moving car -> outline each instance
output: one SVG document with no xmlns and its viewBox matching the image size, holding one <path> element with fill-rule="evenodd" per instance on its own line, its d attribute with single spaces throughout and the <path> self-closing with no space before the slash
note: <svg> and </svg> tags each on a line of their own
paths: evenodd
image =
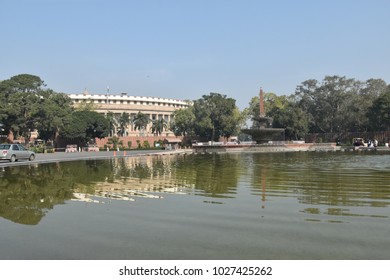
<svg viewBox="0 0 390 280">
<path fill-rule="evenodd" d="M 20 159 L 27 159 L 31 161 L 35 159 L 35 153 L 32 151 L 26 149 L 23 145 L 19 144 L 0 144 L 0 160 L 9 160 L 10 162 L 14 162 L 19 160 Z"/>
</svg>

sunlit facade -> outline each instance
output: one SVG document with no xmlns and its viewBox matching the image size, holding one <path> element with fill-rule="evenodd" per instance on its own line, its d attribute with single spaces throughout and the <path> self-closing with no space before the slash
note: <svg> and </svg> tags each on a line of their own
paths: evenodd
<svg viewBox="0 0 390 280">
<path fill-rule="evenodd" d="M 187 101 L 176 99 L 153 97 L 137 96 L 133 96 L 123 93 L 118 95 L 108 94 L 91 94 L 86 91 L 81 94 L 71 94 L 69 95 L 73 102 L 75 107 L 80 106 L 80 104 L 93 103 L 96 111 L 103 114 L 110 112 L 114 113 L 116 119 L 119 119 L 120 115 L 125 112 L 129 114 L 131 119 L 139 112 L 144 114 L 151 120 L 155 120 L 164 119 L 168 125 L 173 118 L 173 113 L 175 110 L 187 108 L 189 105 Z M 151 135 L 151 122 L 150 122 L 144 131 L 135 130 L 134 125 L 130 124 L 126 131 L 126 136 Z M 117 131 L 117 128 L 115 128 L 114 135 Z"/>
</svg>

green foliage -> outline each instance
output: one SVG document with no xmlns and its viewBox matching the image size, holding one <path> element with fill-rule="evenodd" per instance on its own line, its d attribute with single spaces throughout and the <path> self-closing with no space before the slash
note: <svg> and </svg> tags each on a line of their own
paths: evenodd
<svg viewBox="0 0 390 280">
<path fill-rule="evenodd" d="M 119 130 L 118 134 L 122 136 L 126 136 L 126 130 L 127 126 L 131 123 L 130 115 L 128 113 L 124 112 L 123 112 L 119 118 Z"/>
<path fill-rule="evenodd" d="M 231 98 L 227 98 L 226 95 L 222 95 L 218 93 L 210 93 L 209 95 L 205 95 L 200 99 L 194 101 L 194 112 L 195 120 L 193 124 L 195 134 L 206 139 L 214 141 L 218 141 L 220 137 L 229 137 L 234 134 L 238 133 L 240 124 L 242 123 L 242 117 L 235 104 L 235 100 Z"/>
<path fill-rule="evenodd" d="M 106 115 L 106 119 L 108 120 L 109 126 L 109 136 L 114 136 L 114 130 L 115 128 L 118 124 L 116 117 L 115 119 L 115 114 L 112 112 L 108 112 Z"/>
<path fill-rule="evenodd" d="M 161 119 L 154 120 L 152 121 L 152 125 L 151 130 L 154 135 L 160 135 L 163 131 L 165 129 L 168 127 L 166 122 L 165 119 L 161 118 Z"/>
<path fill-rule="evenodd" d="M 286 139 L 294 140 L 298 140 L 305 137 L 308 131 L 308 120 L 307 116 L 301 108 L 294 103 L 290 103 L 283 108 L 276 109 L 274 112 L 274 116 L 273 125 L 280 128 L 285 128 L 285 133 Z"/>
<path fill-rule="evenodd" d="M 150 145 L 148 141 L 146 139 L 143 143 L 143 148 L 146 149 L 150 149 Z"/>
<path fill-rule="evenodd" d="M 103 138 L 108 136 L 109 130 L 109 123 L 107 119 L 102 115 L 96 112 L 92 111 L 74 111 L 71 115 L 68 122 L 65 126 L 61 134 L 63 138 L 74 139 L 78 139 L 84 143 L 86 143 L 90 140 L 96 138 Z"/>
<path fill-rule="evenodd" d="M 195 118 L 194 111 L 192 106 L 189 107 L 185 109 L 181 109 L 174 111 L 173 115 L 174 117 L 170 125 L 171 129 L 177 137 L 178 136 L 190 136 L 194 135 L 194 128 Z"/>
<path fill-rule="evenodd" d="M 369 109 L 367 115 L 368 119 L 370 120 L 371 128 L 378 131 L 385 130 L 390 130 L 390 89 L 385 92 L 378 98 L 374 101 L 372 105 Z"/>
<path fill-rule="evenodd" d="M 64 125 L 67 117 L 72 111 L 70 98 L 64 94 L 57 93 L 49 89 L 44 89 L 45 83 L 37 76 L 26 74 L 21 74 L 0 82 L 0 122 L 4 124 L 5 132 L 12 132 L 15 137 L 23 136 L 28 139 L 32 130 L 38 129 L 40 133 L 40 138 L 47 140 L 54 140 Z"/>
<path fill-rule="evenodd" d="M 128 141 L 127 144 L 129 149 L 131 149 L 132 145 L 132 141 Z"/>
<path fill-rule="evenodd" d="M 382 80 L 378 80 L 370 79 L 364 83 L 356 80 L 337 76 L 326 76 L 321 84 L 315 80 L 307 80 L 297 87 L 295 95 L 297 101 L 301 109 L 308 115 L 310 132 L 340 132 L 348 130 L 351 131 L 366 131 L 369 127 L 369 121 L 366 116 L 368 111 L 374 101 L 386 88 L 386 83 Z"/>
<path fill-rule="evenodd" d="M 154 141 L 154 147 L 157 148 L 163 148 L 164 146 L 164 141 L 162 139 L 158 139 L 160 140 Z"/>
<path fill-rule="evenodd" d="M 149 122 L 149 118 L 144 114 L 141 112 L 139 112 L 134 116 L 133 121 L 133 122 L 135 130 L 144 130 Z"/>
<path fill-rule="evenodd" d="M 114 146 L 112 148 L 116 150 L 118 146 L 118 144 L 120 144 L 119 138 L 116 136 L 114 136 L 110 138 L 109 139 L 107 143 L 109 143 L 109 144 Z"/>
</svg>

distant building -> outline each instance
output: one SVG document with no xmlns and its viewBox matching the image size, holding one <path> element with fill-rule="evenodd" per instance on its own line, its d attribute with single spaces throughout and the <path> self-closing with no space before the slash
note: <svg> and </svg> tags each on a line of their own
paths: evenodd
<svg viewBox="0 0 390 280">
<path fill-rule="evenodd" d="M 81 94 L 71 94 L 69 95 L 74 104 L 75 108 L 81 104 L 92 103 L 96 106 L 96 111 L 105 115 L 109 112 L 113 112 L 117 120 L 118 120 L 121 114 L 125 112 L 129 114 L 131 119 L 139 112 L 143 113 L 151 120 L 155 120 L 164 119 L 168 125 L 173 118 L 173 113 L 175 110 L 188 108 L 189 104 L 188 102 L 182 100 L 156 97 L 134 96 L 128 95 L 127 93 L 123 93 L 115 95 L 109 94 L 91 94 L 87 91 L 85 91 Z M 135 130 L 134 125 L 130 124 L 126 130 L 126 136 L 137 136 L 141 134 L 143 136 L 152 135 L 151 130 L 151 121 L 144 131 Z M 117 134 L 117 128 L 115 128 L 114 134 Z M 169 133 L 170 131 L 163 132 Z"/>
</svg>

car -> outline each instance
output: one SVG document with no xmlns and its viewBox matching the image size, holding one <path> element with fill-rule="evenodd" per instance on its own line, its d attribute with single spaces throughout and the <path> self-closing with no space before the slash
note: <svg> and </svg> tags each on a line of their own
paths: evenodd
<svg viewBox="0 0 390 280">
<path fill-rule="evenodd" d="M 78 148 L 77 145 L 67 145 L 65 151 L 66 152 L 78 152 Z"/>
<path fill-rule="evenodd" d="M 88 152 L 99 152 L 99 147 L 96 145 L 90 144 L 86 146 L 84 150 Z"/>
<path fill-rule="evenodd" d="M 9 160 L 10 162 L 14 162 L 19 160 L 20 159 L 27 159 L 32 162 L 35 158 L 35 154 L 34 152 L 27 149 L 22 145 L 20 144 L 0 144 L 0 160 Z"/>
<path fill-rule="evenodd" d="M 353 138 L 353 141 L 352 139 L 353 146 L 359 146 L 366 147 L 368 146 L 367 143 L 366 144 L 363 138 Z"/>
</svg>

